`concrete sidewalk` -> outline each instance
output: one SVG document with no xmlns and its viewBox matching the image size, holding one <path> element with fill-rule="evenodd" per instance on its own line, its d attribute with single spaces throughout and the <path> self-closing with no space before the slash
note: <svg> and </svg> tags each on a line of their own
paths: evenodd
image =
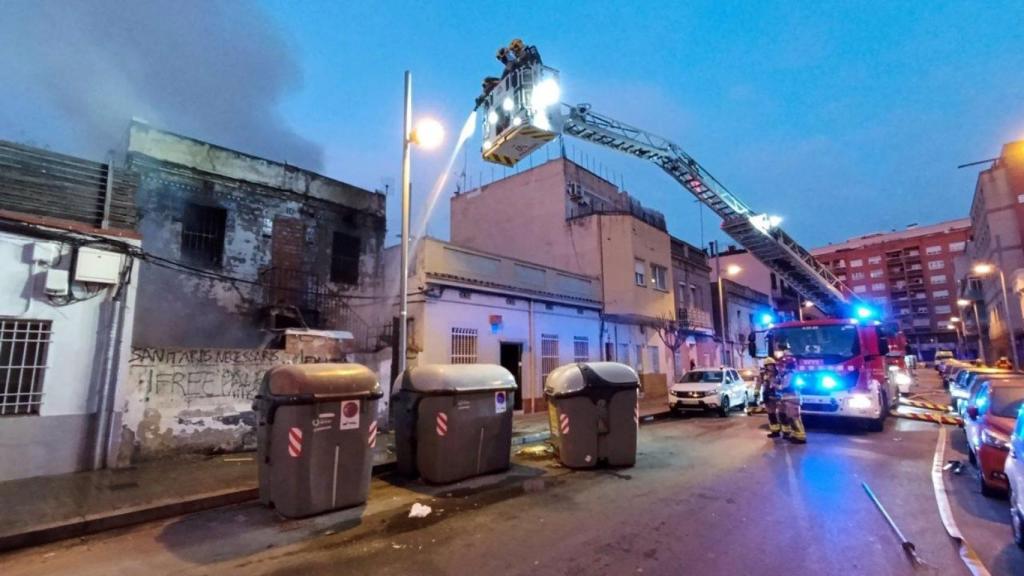
<svg viewBox="0 0 1024 576">
<path fill-rule="evenodd" d="M 144 463 L 131 468 L 32 478 L 0 483 L 0 551 L 36 545 L 242 502 L 258 498 L 256 453 L 248 452 L 215 456 L 175 458 Z M 546 441 L 549 437 L 547 412 L 515 416 L 512 447 Z M 379 437 L 374 458 L 374 474 L 394 468 L 394 435 L 384 434 Z M 641 402 L 641 422 L 668 415 L 664 400 Z"/>
</svg>

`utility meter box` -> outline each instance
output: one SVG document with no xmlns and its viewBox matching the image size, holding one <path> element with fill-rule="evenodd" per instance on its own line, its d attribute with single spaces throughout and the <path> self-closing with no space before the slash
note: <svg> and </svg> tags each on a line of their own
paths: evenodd
<svg viewBox="0 0 1024 576">
<path fill-rule="evenodd" d="M 480 105 L 483 112 L 483 134 L 482 155 L 485 160 L 506 166 L 512 166 L 541 146 L 554 139 L 561 130 L 560 93 L 557 70 L 542 65 L 535 51 L 527 48 L 517 62 L 508 64 L 502 77 L 486 86 Z"/>
<path fill-rule="evenodd" d="M 78 249 L 75 262 L 74 280 L 78 282 L 87 282 L 109 284 L 119 284 L 123 263 L 123 255 L 93 248 L 83 247 Z"/>
</svg>

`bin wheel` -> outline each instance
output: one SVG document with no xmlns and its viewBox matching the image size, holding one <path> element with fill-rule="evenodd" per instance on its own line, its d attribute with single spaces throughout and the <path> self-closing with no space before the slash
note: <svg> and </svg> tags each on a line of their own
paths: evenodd
<svg viewBox="0 0 1024 576">
<path fill-rule="evenodd" d="M 722 397 L 721 402 L 718 413 L 720 417 L 728 417 L 730 412 L 730 400 L 727 395 Z"/>
<path fill-rule="evenodd" d="M 1014 541 L 1019 548 L 1024 548 L 1024 515 L 1011 504 L 1011 511 L 1013 531 Z"/>
</svg>

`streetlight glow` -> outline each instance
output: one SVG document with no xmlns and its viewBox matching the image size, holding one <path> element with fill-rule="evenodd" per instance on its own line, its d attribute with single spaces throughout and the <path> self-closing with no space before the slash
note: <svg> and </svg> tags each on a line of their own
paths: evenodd
<svg viewBox="0 0 1024 576">
<path fill-rule="evenodd" d="M 970 301 L 966 299 L 958 299 L 957 301 L 957 305 L 962 308 L 965 307 L 972 305 Z"/>
<path fill-rule="evenodd" d="M 992 273 L 995 269 L 993 265 L 989 263 L 978 263 L 973 266 L 973 273 L 983 276 Z"/>
<path fill-rule="evenodd" d="M 443 142 L 445 133 L 443 126 L 437 120 L 430 118 L 424 118 L 419 121 L 413 133 L 413 141 L 424 148 L 429 150 L 437 148 Z"/>
<path fill-rule="evenodd" d="M 813 306 L 814 305 L 812 301 L 808 300 L 807 300 L 803 302 L 803 306 L 807 308 L 809 308 Z"/>
<path fill-rule="evenodd" d="M 961 319 L 960 318 L 956 316 L 953 316 L 948 320 L 952 323 L 960 322 Z"/>
<path fill-rule="evenodd" d="M 734 276 L 741 272 L 743 268 L 738 265 L 734 264 L 729 264 L 726 269 L 726 274 L 729 276 Z"/>
</svg>

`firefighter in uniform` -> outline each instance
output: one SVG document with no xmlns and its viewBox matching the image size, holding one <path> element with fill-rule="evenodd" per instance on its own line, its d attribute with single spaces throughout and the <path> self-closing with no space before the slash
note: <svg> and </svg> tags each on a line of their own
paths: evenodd
<svg viewBox="0 0 1024 576">
<path fill-rule="evenodd" d="M 777 438 L 781 436 L 782 430 L 780 396 L 777 392 L 779 384 L 779 376 L 777 363 L 774 358 L 768 357 L 764 362 L 760 375 L 761 395 L 769 420 L 770 438 Z"/>
<path fill-rule="evenodd" d="M 783 350 L 783 355 L 779 362 L 778 379 L 779 385 L 778 389 L 782 426 L 782 436 L 793 443 L 800 444 L 806 443 L 806 433 L 800 411 L 800 399 L 792 380 L 798 364 L 787 348 Z"/>
</svg>

